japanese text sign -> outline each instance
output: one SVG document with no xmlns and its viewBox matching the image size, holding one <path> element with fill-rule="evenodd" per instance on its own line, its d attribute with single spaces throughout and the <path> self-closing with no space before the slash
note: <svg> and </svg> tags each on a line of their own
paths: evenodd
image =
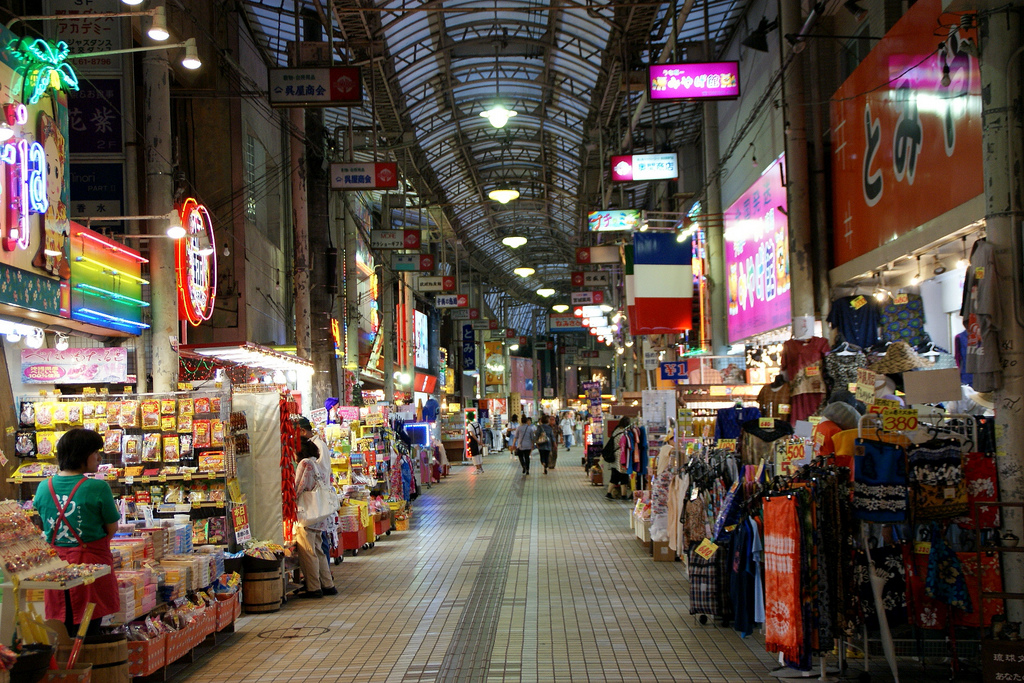
<svg viewBox="0 0 1024 683">
<path fill-rule="evenodd" d="M 347 67 L 342 66 L 325 68 L 274 68 L 269 70 L 269 99 L 271 106 L 280 107 L 354 106 L 362 103 L 362 92 L 361 73 L 359 67 Z"/>
<path fill-rule="evenodd" d="M 734 61 L 722 62 L 689 63 L 679 64 L 655 64 L 650 66 L 648 72 L 649 94 L 651 100 L 700 99 L 730 99 L 740 97 L 739 78 L 739 63 Z"/>
</svg>

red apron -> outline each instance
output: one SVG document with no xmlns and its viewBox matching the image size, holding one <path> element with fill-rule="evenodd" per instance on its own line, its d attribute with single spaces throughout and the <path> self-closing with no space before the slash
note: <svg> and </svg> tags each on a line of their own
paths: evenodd
<svg viewBox="0 0 1024 683">
<path fill-rule="evenodd" d="M 113 565 L 113 558 L 110 549 L 110 539 L 106 537 L 85 543 L 65 516 L 68 507 L 84 478 L 75 485 L 67 499 L 67 505 L 61 506 L 53 487 L 52 480 L 48 480 L 50 494 L 57 510 L 57 518 L 51 531 L 50 543 L 59 557 L 69 563 L 78 564 L 84 563 Z M 112 569 L 109 574 L 100 577 L 90 584 L 70 589 L 71 605 L 75 624 L 81 623 L 86 606 L 90 601 L 96 604 L 92 619 L 97 619 L 120 611 L 120 602 L 116 579 Z M 47 619 L 56 619 L 65 622 L 65 591 L 47 590 L 44 595 L 45 615 Z M 60 524 L 65 524 L 80 545 L 72 547 L 62 547 L 54 544 Z"/>
</svg>

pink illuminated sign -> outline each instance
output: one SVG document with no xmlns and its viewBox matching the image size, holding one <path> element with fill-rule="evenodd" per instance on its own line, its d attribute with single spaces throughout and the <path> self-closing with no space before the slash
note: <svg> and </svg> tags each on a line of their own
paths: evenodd
<svg viewBox="0 0 1024 683">
<path fill-rule="evenodd" d="M 700 99 L 731 99 L 738 98 L 740 94 L 738 61 L 725 62 L 664 64 L 650 65 L 648 74 L 649 94 L 652 100 Z"/>
</svg>

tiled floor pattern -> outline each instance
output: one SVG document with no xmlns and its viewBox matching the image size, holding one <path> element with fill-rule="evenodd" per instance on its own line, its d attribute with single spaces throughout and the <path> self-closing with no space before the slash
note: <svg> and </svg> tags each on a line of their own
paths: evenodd
<svg viewBox="0 0 1024 683">
<path fill-rule="evenodd" d="M 687 681 L 702 682 L 775 681 L 767 672 L 775 666 L 756 635 L 744 641 L 732 629 L 700 624 L 688 614 L 687 584 L 681 563 L 654 562 L 629 530 L 627 504 L 605 499 L 601 490 L 586 484 L 576 450 L 562 454 L 558 468 L 545 475 L 537 462 L 527 478 L 506 453 L 488 456 L 483 475 L 460 466 L 416 501 L 410 530 L 379 539 L 375 546 L 333 568 L 340 596 L 312 601 L 293 600 L 275 614 L 243 617 L 230 641 L 206 655 L 178 677 L 194 683 L 296 681 L 415 683 L 430 681 L 530 682 L 551 681 Z"/>
</svg>

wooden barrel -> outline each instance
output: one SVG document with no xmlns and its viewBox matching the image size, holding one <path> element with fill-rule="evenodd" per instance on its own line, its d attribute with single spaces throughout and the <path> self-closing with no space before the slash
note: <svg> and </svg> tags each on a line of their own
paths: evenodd
<svg viewBox="0 0 1024 683">
<path fill-rule="evenodd" d="M 79 663 L 88 663 L 92 665 L 91 678 L 92 683 L 130 683 L 129 658 L 127 640 L 125 636 L 110 635 L 86 637 L 80 654 L 78 658 Z M 64 646 L 58 646 L 57 661 L 64 664 L 70 655 L 70 647 Z"/>
<path fill-rule="evenodd" d="M 274 571 L 256 572 L 246 572 L 242 581 L 243 603 L 243 610 L 247 613 L 265 613 L 276 612 L 281 608 L 283 592 L 283 586 L 280 568 Z"/>
</svg>

